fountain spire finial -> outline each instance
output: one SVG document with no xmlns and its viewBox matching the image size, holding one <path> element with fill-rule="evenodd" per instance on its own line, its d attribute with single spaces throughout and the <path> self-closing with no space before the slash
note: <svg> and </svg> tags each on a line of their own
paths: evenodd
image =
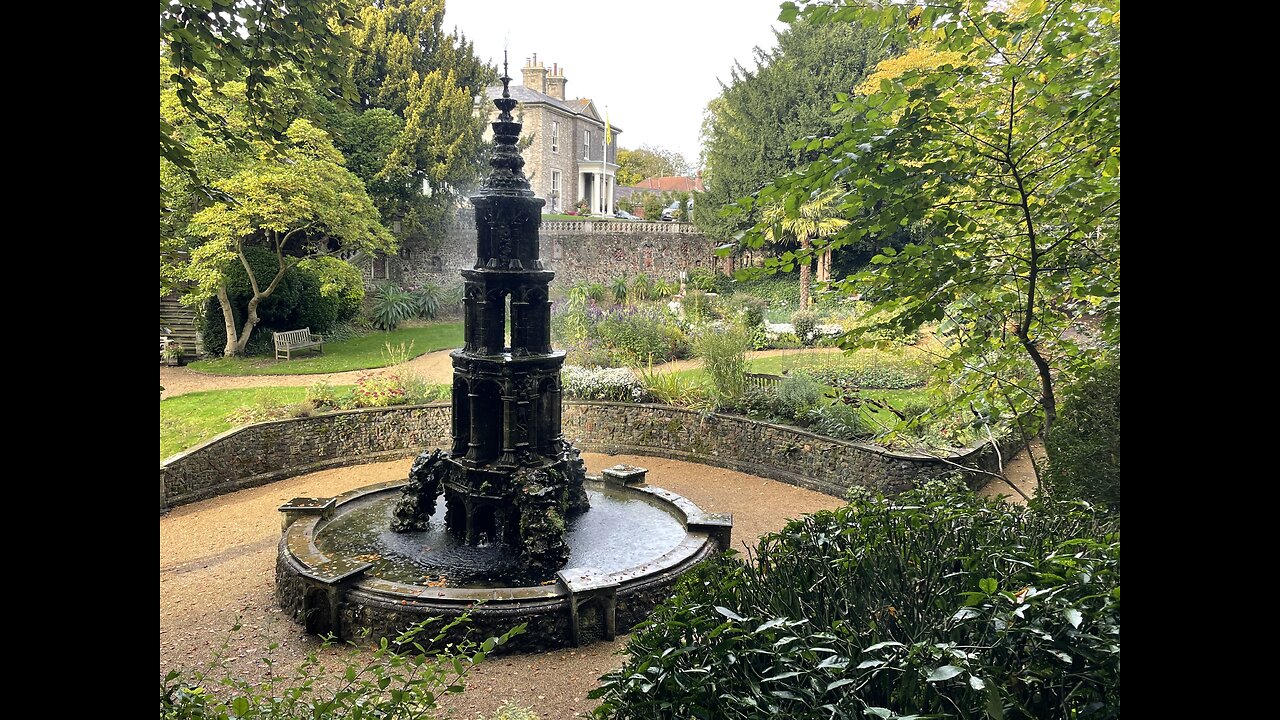
<svg viewBox="0 0 1280 720">
<path fill-rule="evenodd" d="M 509 76 L 508 69 L 508 63 L 507 52 L 504 48 L 504 53 L 503 74 L 501 78 L 503 85 L 503 89 L 502 98 L 510 98 L 509 88 L 509 84 L 512 78 Z"/>
<path fill-rule="evenodd" d="M 510 95 L 507 52 L 504 50 L 503 74 L 500 78 L 503 84 L 501 96 L 493 99 L 493 104 L 501 111 L 492 126 L 494 133 L 494 147 L 490 160 L 493 171 L 484 183 L 483 190 L 500 190 L 504 192 L 514 192 L 532 197 L 533 193 L 528 180 L 523 173 L 524 160 L 518 147 L 519 135 L 522 126 L 511 113 L 519 102 Z"/>
</svg>

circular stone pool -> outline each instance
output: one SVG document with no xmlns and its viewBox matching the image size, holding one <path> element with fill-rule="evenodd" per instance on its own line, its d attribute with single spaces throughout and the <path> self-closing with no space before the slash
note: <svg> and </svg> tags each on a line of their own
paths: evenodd
<svg viewBox="0 0 1280 720">
<path fill-rule="evenodd" d="M 364 574 L 400 583 L 428 587 L 486 588 L 537 585 L 556 581 L 555 573 L 543 576 L 527 573 L 510 547 L 500 543 L 469 545 L 460 542 L 444 527 L 445 505 L 439 502 L 428 531 L 399 533 L 390 530 L 399 493 L 370 495 L 345 504 L 317 532 L 314 539 L 317 549 L 329 557 L 354 557 L 373 564 Z M 605 486 L 588 492 L 592 509 L 568 521 L 566 540 L 571 550 L 566 567 L 589 567 L 603 573 L 619 572 L 659 557 L 674 549 L 686 537 L 683 523 L 662 508 L 625 489 Z"/>
<path fill-rule="evenodd" d="M 589 479 L 586 485 L 592 508 L 569 522 L 567 538 L 571 554 L 565 568 L 549 577 L 532 576 L 518 565 L 517 556 L 502 544 L 468 546 L 457 542 L 444 528 L 442 502 L 428 532 L 392 533 L 389 525 L 403 482 L 384 483 L 354 490 L 334 498 L 299 498 L 284 507 L 285 525 L 277 565 L 277 596 L 281 607 L 301 619 L 310 631 L 354 639 L 366 628 L 373 637 L 394 637 L 410 623 L 430 617 L 452 618 L 468 612 L 470 637 L 476 640 L 504 633 L 523 622 L 528 629 L 509 643 L 509 649 L 536 651 L 612 637 L 640 621 L 666 596 L 678 576 L 715 552 L 730 546 L 731 515 L 703 512 L 687 499 L 649 485 L 625 485 L 611 480 Z"/>
</svg>

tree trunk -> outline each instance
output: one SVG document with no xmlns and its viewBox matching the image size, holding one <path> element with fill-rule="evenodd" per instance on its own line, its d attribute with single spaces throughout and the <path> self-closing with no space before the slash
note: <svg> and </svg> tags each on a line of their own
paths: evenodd
<svg viewBox="0 0 1280 720">
<path fill-rule="evenodd" d="M 260 320 L 256 310 L 261 301 L 267 297 L 270 293 L 261 293 L 255 295 L 250 301 L 248 305 L 248 311 L 246 320 L 239 336 L 235 342 L 235 355 L 243 355 L 252 332 Z M 268 290 L 274 290 L 274 284 Z"/>
<path fill-rule="evenodd" d="M 812 258 L 808 255 L 811 248 L 810 241 L 806 238 L 802 238 L 800 243 L 802 259 L 800 267 L 800 310 L 807 310 L 810 305 L 810 288 L 811 280 L 810 276 L 811 272 Z"/>
<path fill-rule="evenodd" d="M 224 282 L 219 284 L 217 295 L 223 315 L 226 341 L 224 347 L 224 356 L 230 357 L 236 354 L 237 342 L 237 334 L 234 322 L 234 314 Z"/>
<path fill-rule="evenodd" d="M 1040 353 L 1035 343 L 1020 329 L 1018 336 L 1024 348 L 1030 356 L 1037 369 L 1042 388 L 1041 405 L 1045 417 L 1042 432 L 1046 437 L 1056 419 L 1056 399 L 1054 391 L 1050 366 Z"/>
</svg>

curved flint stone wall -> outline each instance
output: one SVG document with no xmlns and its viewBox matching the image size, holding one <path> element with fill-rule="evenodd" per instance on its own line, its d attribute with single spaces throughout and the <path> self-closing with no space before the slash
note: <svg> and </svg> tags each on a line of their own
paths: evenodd
<svg viewBox="0 0 1280 720">
<path fill-rule="evenodd" d="M 671 595 L 671 587 L 682 574 L 730 544 L 731 516 L 703 512 L 687 499 L 655 487 L 611 483 L 619 490 L 664 510 L 686 526 L 686 537 L 671 551 L 635 567 L 608 574 L 585 568 L 565 568 L 553 584 L 524 587 L 479 589 L 422 587 L 365 575 L 371 564 L 357 559 L 329 558 L 316 548 L 315 538 L 344 504 L 375 495 L 400 492 L 401 482 L 388 482 L 350 491 L 304 515 L 287 515 L 277 558 L 276 597 L 281 609 L 303 621 L 310 633 L 330 633 L 347 640 L 360 639 L 367 629 L 369 638 L 394 638 L 410 624 L 434 617 L 442 620 L 427 626 L 426 637 L 434 637 L 449 621 L 465 613 L 470 619 L 446 632 L 444 642 L 500 636 L 523 622 L 527 628 L 503 647 L 503 651 L 536 652 L 612 638 L 644 620 L 657 604 Z"/>
<path fill-rule="evenodd" d="M 729 468 L 841 497 L 854 484 L 896 493 L 956 470 L 957 465 L 995 471 L 998 457 L 988 442 L 943 459 L 889 451 L 876 446 L 835 440 L 793 428 L 729 415 L 700 413 L 668 406 L 566 400 L 563 404 L 563 435 L 584 451 L 651 455 Z M 234 429 L 163 461 L 160 466 L 160 508 L 164 509 L 232 491 L 327 468 L 408 457 L 430 447 L 448 447 L 450 440 L 449 405 L 432 405 L 354 410 L 303 418 L 265 422 Z M 1020 448 L 1020 442 L 1002 441 L 999 449 L 1006 459 Z M 971 474 L 975 484 L 982 476 Z"/>
</svg>

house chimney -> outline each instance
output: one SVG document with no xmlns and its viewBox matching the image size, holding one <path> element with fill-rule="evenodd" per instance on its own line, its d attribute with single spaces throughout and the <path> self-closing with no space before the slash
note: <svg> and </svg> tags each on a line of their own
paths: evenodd
<svg viewBox="0 0 1280 720">
<path fill-rule="evenodd" d="M 546 84 L 547 74 L 546 68 L 538 61 L 536 53 L 534 53 L 531 60 L 527 61 L 526 65 L 522 70 L 522 78 L 524 86 L 533 90 L 544 93 L 547 92 Z"/>
<path fill-rule="evenodd" d="M 563 74 L 563 70 L 558 67 L 558 63 L 553 63 L 553 67 L 550 76 L 546 78 L 546 94 L 554 98 L 561 100 L 565 100 L 565 86 L 567 81 Z"/>
</svg>

